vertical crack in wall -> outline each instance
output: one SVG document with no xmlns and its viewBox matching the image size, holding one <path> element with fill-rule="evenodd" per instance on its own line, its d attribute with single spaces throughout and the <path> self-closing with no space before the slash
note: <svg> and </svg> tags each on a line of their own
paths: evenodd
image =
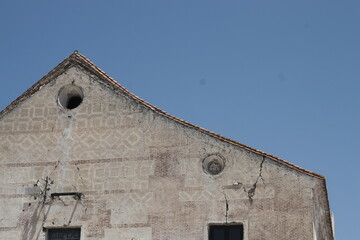
<svg viewBox="0 0 360 240">
<path fill-rule="evenodd" d="M 44 179 L 45 183 L 45 186 L 43 192 L 43 204 L 45 204 L 47 198 L 47 194 L 49 181 L 49 177 L 47 175 Z"/>
<path fill-rule="evenodd" d="M 226 206 L 225 205 L 226 209 L 225 217 L 226 219 L 226 225 L 228 222 L 228 216 L 229 206 L 227 196 L 224 190 L 224 194 Z"/>
<path fill-rule="evenodd" d="M 80 198 L 80 204 L 84 209 L 84 214 L 86 214 L 88 208 L 83 202 L 84 197 L 85 199 L 85 194 L 83 198 Z"/>
<path fill-rule="evenodd" d="M 50 172 L 49 176 L 53 176 L 52 175 L 59 165 L 60 164 L 60 160 L 59 160 L 56 162 L 56 166 L 55 164 L 54 169 Z"/>
<path fill-rule="evenodd" d="M 228 216 L 229 208 L 229 204 L 226 192 L 225 193 L 225 189 L 224 189 L 220 186 L 217 183 L 217 190 L 224 196 L 225 204 L 225 222 L 227 225 L 228 221 Z"/>
<path fill-rule="evenodd" d="M 79 177 L 83 186 L 85 187 L 86 186 L 84 182 L 84 180 L 80 172 L 80 169 L 76 163 L 75 164 L 77 171 Z"/>
<path fill-rule="evenodd" d="M 225 202 L 225 222 L 227 225 L 228 221 L 228 217 L 229 205 L 227 196 L 225 192 L 225 190 L 220 190 L 224 196 Z"/>
<path fill-rule="evenodd" d="M 263 164 L 265 160 L 265 159 L 264 155 L 262 161 L 260 164 L 260 169 L 259 174 L 255 182 L 251 188 L 247 191 L 248 196 L 250 201 L 252 201 L 254 196 L 255 196 L 256 188 L 257 184 L 260 178 L 264 184 L 264 180 L 262 176 Z"/>
</svg>

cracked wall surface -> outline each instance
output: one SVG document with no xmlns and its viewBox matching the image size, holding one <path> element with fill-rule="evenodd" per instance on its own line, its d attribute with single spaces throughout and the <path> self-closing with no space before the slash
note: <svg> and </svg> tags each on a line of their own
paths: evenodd
<svg viewBox="0 0 360 240">
<path fill-rule="evenodd" d="M 198 240 L 207 239 L 208 224 L 244 223 L 245 239 L 299 239 L 313 239 L 313 225 L 318 231 L 318 239 L 330 239 L 327 226 L 324 222 L 322 190 L 318 179 L 303 174 L 258 155 L 221 141 L 163 117 L 129 98 L 120 92 L 117 93 L 98 82 L 96 77 L 85 72 L 79 67 L 72 67 L 0 119 L 0 214 L 0 239 L 45 239 L 44 228 L 63 227 L 81 227 L 82 239 L 90 240 L 101 239 L 148 240 Z M 84 93 L 83 104 L 71 111 L 63 109 L 57 104 L 58 91 L 63 86 L 73 82 L 81 87 Z M 220 154 L 226 161 L 224 169 L 219 175 L 211 175 L 203 171 L 202 160 L 210 154 Z M 81 192 L 84 196 L 78 200 L 70 196 L 51 199 L 50 193 Z M 45 188 L 47 177 L 54 182 Z"/>
</svg>

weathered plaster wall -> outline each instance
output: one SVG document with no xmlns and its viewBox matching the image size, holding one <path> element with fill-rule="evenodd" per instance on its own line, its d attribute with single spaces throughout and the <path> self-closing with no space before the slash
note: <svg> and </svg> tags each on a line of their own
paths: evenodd
<svg viewBox="0 0 360 240">
<path fill-rule="evenodd" d="M 319 239 L 332 239 L 335 234 L 332 229 L 326 226 L 331 226 L 332 224 L 332 220 L 327 217 L 330 211 L 331 210 L 325 206 L 328 206 L 328 199 L 324 197 L 324 195 L 320 193 L 324 191 L 324 185 L 319 182 L 318 182 L 313 189 L 313 206 L 314 228 L 316 235 L 316 240 Z"/>
<path fill-rule="evenodd" d="M 45 239 L 43 228 L 71 226 L 81 226 L 82 239 L 167 240 L 207 240 L 207 228 L 210 223 L 244 223 L 245 239 L 298 239 L 312 239 L 314 219 L 322 220 L 325 216 L 314 214 L 314 190 L 318 180 L 295 171 L 264 158 L 179 124 L 155 113 L 120 93 L 116 93 L 99 83 L 95 76 L 90 76 L 77 67 L 73 67 L 8 113 L 0 120 L 0 214 L 0 239 Z M 82 104 L 72 111 L 61 109 L 57 103 L 58 90 L 63 86 L 73 82 L 82 88 L 85 96 Z M 225 170 L 216 177 L 203 172 L 202 160 L 210 154 L 221 154 L 226 160 Z M 42 177 L 50 177 L 54 182 L 47 193 L 76 191 L 84 193 L 84 197 L 80 201 L 67 196 L 56 199 L 44 198 L 39 193 L 45 183 Z M 324 234 L 317 239 L 328 239 Z"/>
</svg>

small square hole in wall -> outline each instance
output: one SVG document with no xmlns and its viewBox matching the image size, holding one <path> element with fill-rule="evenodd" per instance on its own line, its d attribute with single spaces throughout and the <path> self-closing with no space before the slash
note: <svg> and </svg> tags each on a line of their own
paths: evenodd
<svg viewBox="0 0 360 240">
<path fill-rule="evenodd" d="M 80 240 L 80 236 L 81 230 L 80 228 L 49 228 L 51 229 L 47 229 L 47 236 L 46 240 Z"/>
<path fill-rule="evenodd" d="M 209 228 L 209 240 L 243 240 L 244 238 L 244 229 L 242 224 L 237 224 L 239 225 L 210 225 Z"/>
</svg>

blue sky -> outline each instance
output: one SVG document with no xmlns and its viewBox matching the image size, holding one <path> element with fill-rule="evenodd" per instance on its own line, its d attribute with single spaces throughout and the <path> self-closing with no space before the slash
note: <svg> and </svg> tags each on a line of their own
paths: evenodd
<svg viewBox="0 0 360 240">
<path fill-rule="evenodd" d="M 358 223 L 360 196 L 358 170 L 360 166 L 358 154 L 360 127 L 359 99 L 360 85 L 360 1 L 313 0 L 291 1 L 268 0 L 208 1 L 156 1 L 82 1 L 0 1 L 0 65 L 1 71 L 0 106 L 1 110 L 75 50 L 79 51 L 132 92 L 149 102 L 174 115 L 202 127 L 287 160 L 292 163 L 326 176 L 331 207 L 335 217 L 337 239 L 352 239 L 360 234 Z"/>
</svg>

